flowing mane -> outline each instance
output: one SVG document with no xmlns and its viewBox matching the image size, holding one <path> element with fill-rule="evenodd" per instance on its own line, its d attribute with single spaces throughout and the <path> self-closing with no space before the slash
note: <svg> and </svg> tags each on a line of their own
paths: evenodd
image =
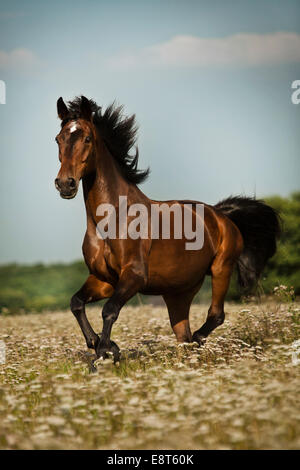
<svg viewBox="0 0 300 470">
<path fill-rule="evenodd" d="M 111 154 L 118 164 L 123 175 L 128 182 L 135 184 L 139 184 L 145 181 L 149 174 L 149 168 L 145 170 L 138 170 L 138 164 L 139 152 L 136 146 L 135 155 L 131 155 L 130 151 L 136 142 L 136 136 L 138 128 L 135 119 L 135 114 L 126 118 L 123 114 L 123 106 L 117 106 L 113 102 L 102 114 L 102 109 L 94 100 L 88 100 L 93 113 L 93 122 L 102 138 L 105 142 Z M 62 122 L 62 127 L 70 120 L 81 118 L 81 97 L 76 97 L 73 101 L 69 101 L 68 106 L 69 114 L 67 119 Z"/>
</svg>

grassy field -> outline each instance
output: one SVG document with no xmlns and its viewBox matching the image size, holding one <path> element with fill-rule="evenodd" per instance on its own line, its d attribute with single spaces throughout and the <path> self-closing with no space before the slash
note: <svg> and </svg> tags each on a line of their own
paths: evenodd
<svg viewBox="0 0 300 470">
<path fill-rule="evenodd" d="M 99 363 L 97 373 L 89 373 L 90 352 L 86 351 L 85 343 L 71 312 L 62 312 L 0 317 L 0 339 L 6 343 L 6 363 L 0 366 L 0 447 L 8 449 L 148 449 L 300 449 L 300 365 L 297 360 L 295 341 L 300 338 L 299 303 L 279 304 L 228 304 L 226 322 L 212 334 L 202 349 L 189 345 L 178 346 L 169 325 L 165 308 L 146 306 L 124 308 L 113 331 L 113 338 L 121 348 L 123 357 L 119 365 L 113 365 L 110 360 Z M 192 328 L 196 329 L 205 318 L 207 307 L 194 305 L 191 314 Z M 88 313 L 97 332 L 100 328 L 99 310 L 91 307 Z"/>
</svg>

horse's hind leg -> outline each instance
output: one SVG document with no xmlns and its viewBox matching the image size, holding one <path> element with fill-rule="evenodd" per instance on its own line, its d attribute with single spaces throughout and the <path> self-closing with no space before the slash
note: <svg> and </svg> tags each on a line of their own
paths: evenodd
<svg viewBox="0 0 300 470">
<path fill-rule="evenodd" d="M 192 338 L 189 321 L 189 316 L 190 306 L 193 298 L 195 294 L 195 291 L 192 292 L 184 293 L 180 295 L 169 294 L 163 296 L 167 306 L 170 320 L 171 326 L 176 336 L 178 342 L 191 342 Z"/>
<path fill-rule="evenodd" d="M 86 341 L 87 347 L 96 349 L 99 339 L 98 335 L 94 331 L 87 318 L 85 310 L 85 304 L 98 301 L 111 296 L 113 292 L 113 288 L 111 285 L 99 280 L 94 276 L 90 275 L 82 287 L 71 299 L 71 310 L 78 322 Z"/>
<path fill-rule="evenodd" d="M 205 338 L 217 327 L 223 323 L 225 318 L 224 307 L 224 302 L 226 294 L 227 293 L 234 264 L 234 259 L 229 259 L 224 257 L 224 253 L 222 253 L 216 257 L 211 267 L 212 281 L 212 301 L 208 313 L 207 320 L 200 329 L 194 332 L 192 339 L 200 345 L 204 343 Z"/>
</svg>

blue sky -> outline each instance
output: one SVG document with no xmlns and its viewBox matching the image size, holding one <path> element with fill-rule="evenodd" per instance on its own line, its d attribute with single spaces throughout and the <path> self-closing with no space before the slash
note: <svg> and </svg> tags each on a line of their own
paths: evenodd
<svg viewBox="0 0 300 470">
<path fill-rule="evenodd" d="M 59 126 L 56 111 L 56 101 L 59 96 L 70 99 L 79 94 L 84 94 L 105 106 L 115 99 L 125 105 L 126 114 L 136 113 L 139 129 L 140 166 L 151 166 L 150 179 L 140 188 L 154 199 L 193 198 L 211 204 L 231 194 L 286 195 L 299 188 L 299 151 L 300 145 L 299 118 L 300 106 L 291 104 L 291 83 L 300 77 L 300 3 L 296 1 L 200 1 L 52 1 L 4 1 L 0 5 L 0 79 L 5 81 L 7 89 L 6 104 L 0 105 L 1 211 L 1 240 L 0 263 L 69 261 L 81 257 L 81 244 L 85 229 L 85 211 L 81 193 L 72 201 L 61 200 L 52 183 L 59 169 L 55 139 Z"/>
</svg>

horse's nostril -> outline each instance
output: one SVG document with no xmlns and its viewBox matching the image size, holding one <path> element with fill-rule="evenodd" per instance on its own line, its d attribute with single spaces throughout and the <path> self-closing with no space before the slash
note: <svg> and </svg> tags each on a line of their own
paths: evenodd
<svg viewBox="0 0 300 470">
<path fill-rule="evenodd" d="M 76 182 L 74 178 L 69 178 L 69 182 L 70 188 L 74 189 L 75 187 L 76 189 Z"/>
<path fill-rule="evenodd" d="M 56 178 L 55 181 L 55 185 L 57 189 L 60 189 L 60 182 L 59 178 Z"/>
</svg>

